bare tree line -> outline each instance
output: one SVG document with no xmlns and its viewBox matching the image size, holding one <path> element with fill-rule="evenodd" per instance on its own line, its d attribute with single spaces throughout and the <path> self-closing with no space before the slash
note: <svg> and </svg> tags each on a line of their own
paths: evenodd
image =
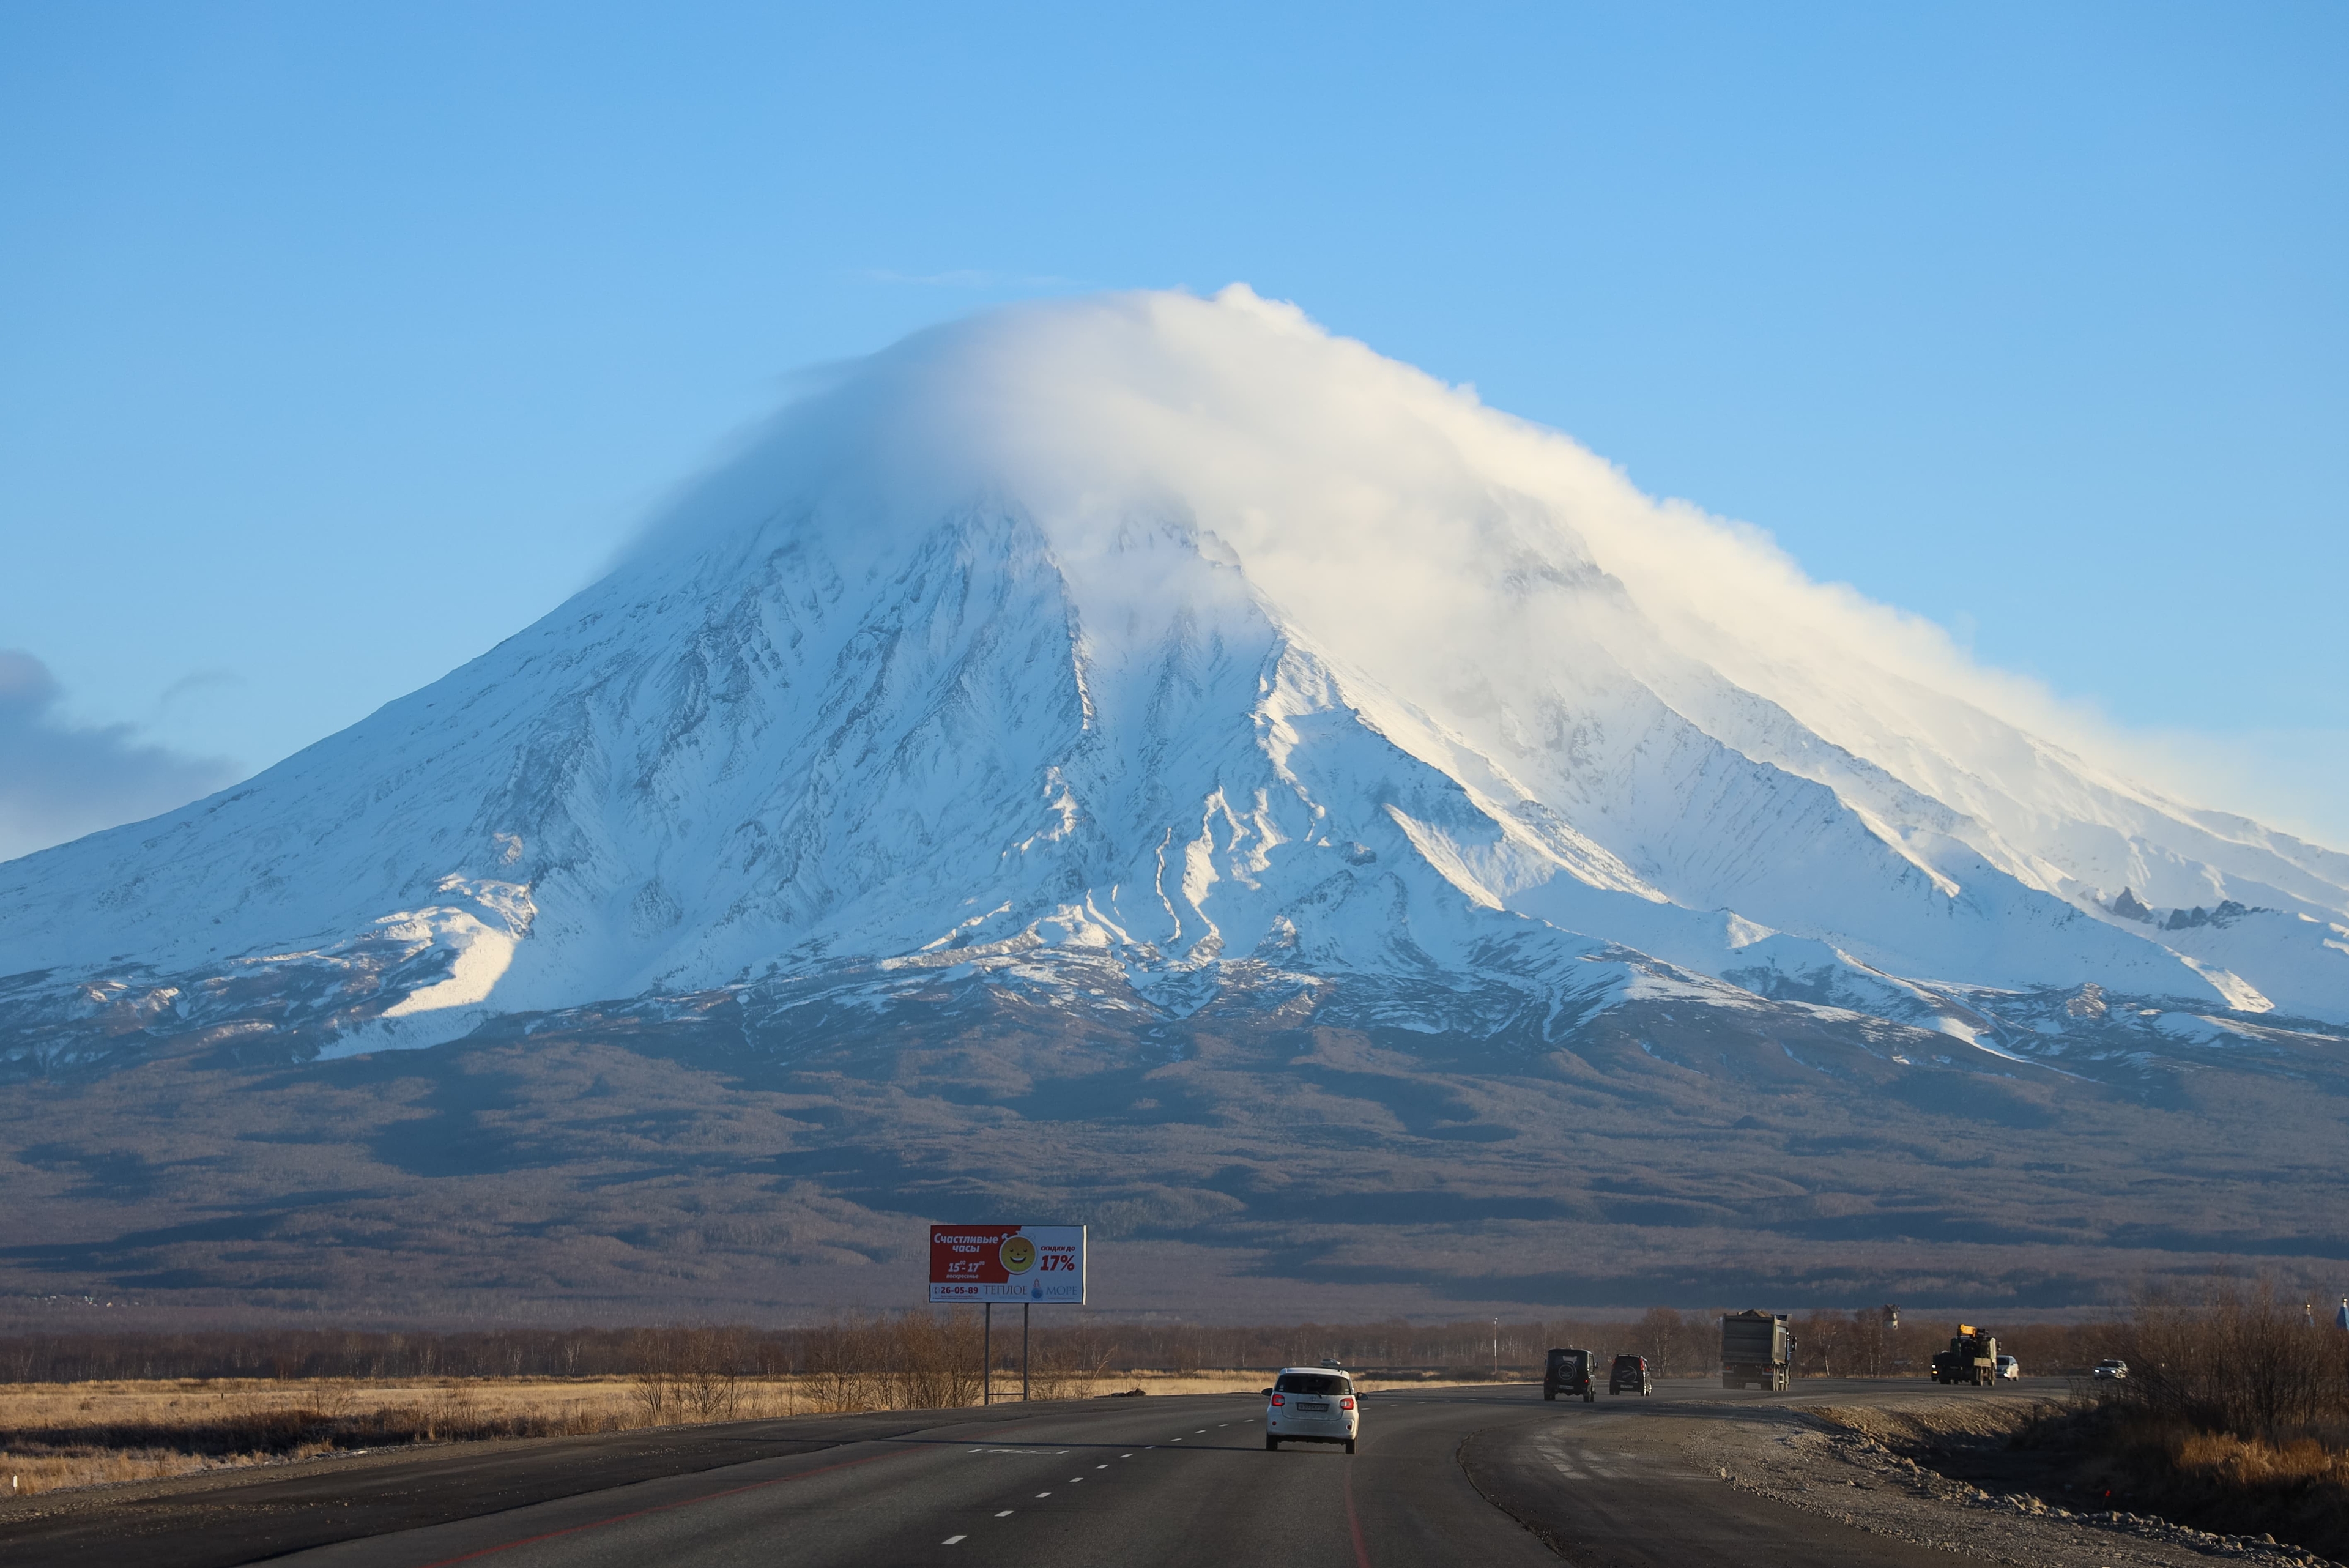
<svg viewBox="0 0 2349 1568">
<path fill-rule="evenodd" d="M 2130 1376 L 2103 1390 L 2110 1401 L 2168 1423 L 2273 1443 L 2313 1438 L 2336 1449 L 2349 1446 L 2349 1337 L 2302 1303 L 2281 1297 L 2271 1280 L 2244 1283 L 2222 1279 L 2198 1295 L 2159 1294 L 2147 1298 L 2118 1341 Z"/>
<path fill-rule="evenodd" d="M 724 1402 L 712 1377 L 810 1376 L 848 1397 L 848 1389 L 936 1392 L 933 1406 L 978 1397 L 979 1316 L 968 1308 L 902 1313 L 845 1315 L 823 1324 L 786 1329 L 719 1326 L 502 1330 L 457 1333 L 291 1330 L 119 1334 L 31 1334 L 0 1338 L 0 1383 L 175 1378 L 639 1377 L 659 1391 L 655 1406 L 698 1411 L 708 1401 Z M 1717 1366 L 1718 1314 L 1656 1308 L 1632 1318 L 1563 1317 L 1540 1320 L 1249 1325 L 1113 1322 L 1085 1315 L 1040 1313 L 1034 1322 L 1031 1379 L 1050 1387 L 1128 1370 L 1176 1373 L 1339 1361 L 1350 1366 L 1455 1376 L 1537 1368 L 1551 1345 L 1642 1355 L 1663 1375 L 1704 1375 Z M 1805 1373 L 1895 1376 L 1920 1369 L 1951 1326 L 1920 1322 L 1884 1331 L 1874 1310 L 1848 1314 L 1813 1314 L 1796 1323 Z M 1017 1319 L 998 1322 L 994 1350 L 999 1376 L 1017 1376 Z M 2082 1338 L 2084 1331 L 2045 1325 L 2008 1330 L 2033 1345 Z M 2084 1332 L 2110 1338 L 2111 1324 Z"/>
<path fill-rule="evenodd" d="M 1805 1376 L 1903 1377 L 1926 1375 L 1932 1355 L 1944 1349 L 1960 1326 L 1958 1319 L 1905 1314 L 1894 1324 L 1881 1307 L 1845 1313 L 1811 1313 L 1793 1319 L 1796 1374 Z M 1999 1338 L 2001 1352 L 2015 1355 L 2025 1373 L 2035 1376 L 2083 1375 L 2100 1359 L 2122 1354 L 2128 1341 L 2129 1322 L 2116 1318 L 2069 1324 L 2004 1322 L 1993 1312 L 1968 1321 L 1989 1329 Z"/>
<path fill-rule="evenodd" d="M 934 1408 L 977 1403 L 982 1375 L 978 1313 L 955 1308 L 845 1315 L 820 1324 L 781 1329 L 717 1325 L 439 1333 L 297 1330 L 111 1334 L 36 1334 L 0 1337 L 0 1384 L 168 1378 L 360 1379 L 505 1377 L 629 1377 L 648 1419 L 719 1420 L 741 1411 L 746 1383 L 792 1377 L 817 1408 Z M 1251 1325 L 1109 1321 L 1086 1314 L 1037 1314 L 1032 1331 L 1031 1394 L 1056 1397 L 1117 1374 L 1265 1368 L 1327 1360 L 1401 1376 L 1521 1375 L 1538 1366 L 1550 1345 L 1643 1355 L 1661 1376 L 1708 1376 L 1718 1366 L 1718 1314 L 1655 1307 L 1638 1316 Z M 2349 1339 L 2323 1321 L 2312 1334 L 2301 1309 L 2267 1285 L 2219 1282 L 2192 1298 L 2148 1297 L 2131 1316 L 2079 1324 L 1988 1323 L 2032 1374 L 2078 1373 L 2105 1356 L 2122 1355 L 2137 1369 L 2126 1396 L 2204 1426 L 2247 1431 L 2318 1420 L 2315 1411 L 2342 1409 Z M 1957 1323 L 1866 1310 L 1802 1314 L 1794 1320 L 1799 1376 L 1919 1376 Z M 1018 1386 L 1018 1323 L 999 1320 L 994 1343 L 998 1390 Z"/>
<path fill-rule="evenodd" d="M 821 1324 L 782 1329 L 730 1325 L 429 1332 L 271 1329 L 170 1334 L 27 1334 L 0 1337 L 0 1384 L 183 1378 L 363 1379 L 501 1377 L 631 1377 L 641 1381 L 655 1409 L 694 1412 L 728 1407 L 727 1380 L 803 1377 L 830 1391 L 842 1408 L 855 1401 L 928 1407 L 976 1401 L 980 1379 L 980 1314 L 969 1308 L 844 1315 Z M 1107 1321 L 1089 1314 L 1037 1313 L 1032 1324 L 1030 1388 L 1040 1395 L 1116 1373 L 1266 1368 L 1335 1358 L 1350 1366 L 1462 1376 L 1537 1367 L 1551 1345 L 1640 1351 L 1671 1371 L 1710 1369 L 1718 1338 L 1713 1315 L 1655 1309 L 1635 1322 L 1588 1319 L 1248 1325 Z M 1019 1320 L 999 1314 L 993 1343 L 998 1388 L 1018 1382 Z"/>
</svg>

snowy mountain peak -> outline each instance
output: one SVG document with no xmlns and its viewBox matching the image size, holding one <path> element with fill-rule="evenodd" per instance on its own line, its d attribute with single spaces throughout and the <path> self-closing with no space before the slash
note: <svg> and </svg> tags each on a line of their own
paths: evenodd
<svg viewBox="0 0 2349 1568">
<path fill-rule="evenodd" d="M 2023 687 L 1965 664 L 1930 627 L 1807 580 L 1762 539 L 1638 493 L 1592 454 L 1236 287 L 1216 297 L 1135 294 L 1019 307 L 925 333 L 838 374 L 698 483 L 598 584 L 469 665 L 228 793 L 0 867 L 0 1012 L 39 1050 L 124 1031 L 251 1029 L 337 1051 L 450 1039 L 492 1014 L 781 983 L 894 984 L 950 973 L 1054 986 L 1074 1002 L 1187 1012 L 1216 995 L 1409 986 L 1430 1019 L 1500 997 L 1556 1032 L 1637 992 L 1736 1008 L 1764 994 L 1982 1035 L 1997 996 L 2048 996 L 2055 1031 L 2082 995 L 2178 998 L 2190 1009 L 2349 1021 L 2349 859 L 2228 816 L 2180 807 L 2044 736 L 2050 711 Z"/>
</svg>

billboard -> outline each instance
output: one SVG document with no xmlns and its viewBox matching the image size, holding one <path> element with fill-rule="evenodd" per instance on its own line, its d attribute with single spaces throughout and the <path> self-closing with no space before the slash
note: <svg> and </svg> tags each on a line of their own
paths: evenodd
<svg viewBox="0 0 2349 1568">
<path fill-rule="evenodd" d="M 1070 1225 L 935 1224 L 930 1228 L 929 1301 L 934 1303 L 990 1302 L 1081 1304 L 1086 1300 L 1085 1227 Z"/>
</svg>

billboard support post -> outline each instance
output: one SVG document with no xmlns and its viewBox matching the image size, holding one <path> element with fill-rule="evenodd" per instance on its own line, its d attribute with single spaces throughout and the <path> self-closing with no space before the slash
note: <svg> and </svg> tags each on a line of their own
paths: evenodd
<svg viewBox="0 0 2349 1568">
<path fill-rule="evenodd" d="M 990 1302 L 983 1304 L 983 1345 L 982 1360 L 983 1407 L 991 1407 L 991 1312 L 993 1303 Z"/>
<path fill-rule="evenodd" d="M 1023 1403 L 1030 1398 L 1030 1304 L 1023 1302 L 1022 1341 L 1022 1366 L 1021 1397 Z"/>
</svg>

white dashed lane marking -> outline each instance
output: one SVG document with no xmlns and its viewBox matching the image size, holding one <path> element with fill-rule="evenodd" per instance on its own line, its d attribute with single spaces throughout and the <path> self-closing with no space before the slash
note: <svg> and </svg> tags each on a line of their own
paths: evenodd
<svg viewBox="0 0 2349 1568">
<path fill-rule="evenodd" d="M 945 1538 L 943 1544 L 951 1545 L 958 1543 L 965 1540 L 966 1536 L 961 1533 Z"/>
<path fill-rule="evenodd" d="M 1009 1510 L 999 1511 L 995 1516 L 999 1519 L 1011 1516 L 1014 1511 Z"/>
</svg>

